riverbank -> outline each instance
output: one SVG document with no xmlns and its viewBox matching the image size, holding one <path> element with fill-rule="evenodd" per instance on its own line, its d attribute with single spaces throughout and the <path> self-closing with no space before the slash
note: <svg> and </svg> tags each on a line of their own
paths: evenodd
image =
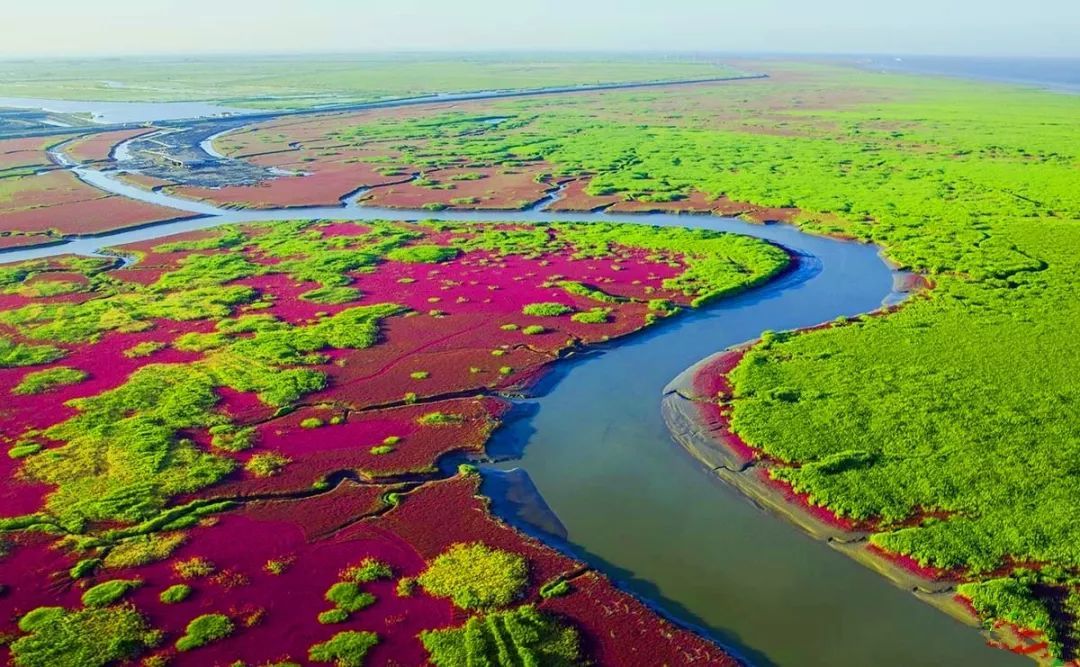
<svg viewBox="0 0 1080 667">
<path fill-rule="evenodd" d="M 744 441 L 731 427 L 731 401 L 735 399 L 730 375 L 754 346 L 762 342 L 760 338 L 733 346 L 710 356 L 685 369 L 664 388 L 661 402 L 664 421 L 674 441 L 712 474 L 762 510 L 798 528 L 808 536 L 838 551 L 929 605 L 972 628 L 979 628 L 989 644 L 1051 665 L 1052 658 L 1046 651 L 1045 636 L 1009 624 L 997 623 L 986 629 L 970 601 L 956 593 L 956 586 L 964 581 L 963 573 L 922 566 L 912 558 L 886 551 L 868 541 L 875 530 L 875 522 L 851 520 L 815 503 L 807 494 L 795 491 L 790 484 L 771 477 L 771 468 L 785 465 Z M 925 276 L 894 270 L 894 298 L 886 300 L 884 306 L 866 316 L 885 316 L 899 309 L 905 300 L 924 294 L 934 286 Z M 792 330 L 793 334 L 845 325 L 843 320 Z"/>
</svg>

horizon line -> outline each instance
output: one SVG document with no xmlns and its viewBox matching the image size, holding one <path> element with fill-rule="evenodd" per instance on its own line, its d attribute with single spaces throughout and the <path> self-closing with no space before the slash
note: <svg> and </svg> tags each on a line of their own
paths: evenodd
<svg viewBox="0 0 1080 667">
<path fill-rule="evenodd" d="M 15 54 L 0 54 L 0 62 L 18 62 L 28 60 L 110 60 L 136 58 L 240 58 L 251 57 L 274 58 L 309 57 L 480 56 L 510 55 L 519 56 L 619 56 L 696 58 L 707 57 L 744 58 L 850 58 L 873 57 L 914 58 L 924 57 L 945 58 L 1056 60 L 1080 60 L 1080 53 L 1072 55 L 1043 55 L 1012 53 L 987 54 L 983 53 L 956 54 L 952 53 L 869 51 L 838 52 L 822 51 L 736 51 L 693 49 L 567 49 L 561 50 L 504 48 L 471 50 L 457 49 L 352 50 L 256 51 L 166 51 L 46 54 L 39 53 Z"/>
</svg>

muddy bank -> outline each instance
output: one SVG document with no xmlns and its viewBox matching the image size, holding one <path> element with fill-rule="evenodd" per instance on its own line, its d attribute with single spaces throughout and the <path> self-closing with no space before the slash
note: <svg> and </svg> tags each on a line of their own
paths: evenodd
<svg viewBox="0 0 1080 667">
<path fill-rule="evenodd" d="M 963 581 L 961 573 L 921 566 L 909 557 L 884 551 L 870 543 L 869 538 L 876 528 L 873 522 L 860 522 L 839 516 L 826 508 L 810 503 L 807 495 L 796 492 L 786 483 L 772 479 L 768 471 L 775 464 L 768 455 L 748 444 L 731 429 L 730 406 L 724 404 L 734 390 L 728 377 L 758 340 L 754 340 L 733 346 L 699 361 L 682 372 L 664 388 L 661 403 L 663 419 L 673 439 L 699 463 L 756 507 L 795 526 L 814 539 L 840 552 L 926 603 L 971 627 L 982 628 L 980 620 L 970 604 L 955 592 L 955 586 Z M 895 311 L 903 300 L 932 288 L 932 282 L 916 273 L 894 272 L 893 293 L 873 315 L 882 315 Z M 1039 648 L 1037 640 L 1000 628 L 982 632 L 991 645 L 1028 655 Z M 802 332 L 835 326 L 832 322 L 797 330 Z"/>
</svg>

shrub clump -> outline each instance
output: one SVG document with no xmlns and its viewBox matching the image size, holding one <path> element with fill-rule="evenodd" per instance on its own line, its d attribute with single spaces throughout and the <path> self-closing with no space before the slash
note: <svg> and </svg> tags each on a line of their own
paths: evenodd
<svg viewBox="0 0 1080 667">
<path fill-rule="evenodd" d="M 378 637 L 375 633 L 369 632 L 346 631 L 336 634 L 328 641 L 311 646 L 309 650 L 309 660 L 315 662 L 332 663 L 339 667 L 362 667 L 365 658 L 370 649 L 378 643 Z"/>
<path fill-rule="evenodd" d="M 392 249 L 385 255 L 390 260 L 408 263 L 440 263 L 454 259 L 461 253 L 457 247 L 433 245 L 415 245 Z"/>
<path fill-rule="evenodd" d="M 490 656 L 499 656 L 497 664 L 543 665 L 562 666 L 578 665 L 582 663 L 580 640 L 577 630 L 559 622 L 555 617 L 539 612 L 529 604 L 510 611 L 489 613 L 485 616 L 473 616 L 463 627 L 421 632 L 420 639 L 429 654 L 430 662 L 438 667 L 456 667 L 460 665 L 491 664 Z"/>
<path fill-rule="evenodd" d="M 142 585 L 142 580 L 138 579 L 124 580 L 118 579 L 101 583 L 86 590 L 80 599 L 85 607 L 103 607 L 111 604 L 122 598 L 129 592 Z"/>
<path fill-rule="evenodd" d="M 184 601 L 188 599 L 193 591 L 191 586 L 184 584 L 175 584 L 165 589 L 159 596 L 161 602 L 167 604 L 176 604 Z"/>
<path fill-rule="evenodd" d="M 0 368 L 6 368 L 45 364 L 57 360 L 67 353 L 62 349 L 46 345 L 31 345 L 14 342 L 0 335 Z"/>
<path fill-rule="evenodd" d="M 342 574 L 344 579 L 357 583 L 366 583 L 378 580 L 387 580 L 393 578 L 393 570 L 389 565 L 379 560 L 372 558 L 365 558 L 359 565 L 346 569 Z"/>
<path fill-rule="evenodd" d="M 521 330 L 524 335 L 538 335 L 547 332 L 546 326 L 538 325 L 528 325 Z"/>
<path fill-rule="evenodd" d="M 81 370 L 64 366 L 60 366 L 28 373 L 17 386 L 12 389 L 12 393 L 18 395 L 31 395 L 40 394 L 55 388 L 80 382 L 88 377 L 87 373 Z"/>
<path fill-rule="evenodd" d="M 123 356 L 130 358 L 145 358 L 166 347 L 164 343 L 153 341 L 144 341 L 133 346 L 123 351 Z"/>
<path fill-rule="evenodd" d="M 329 588 L 325 595 L 326 600 L 335 604 L 336 608 L 348 613 L 356 612 L 369 606 L 375 602 L 375 597 L 369 593 L 362 591 L 358 585 L 351 581 L 337 582 Z"/>
<path fill-rule="evenodd" d="M 527 564 L 524 558 L 516 554 L 491 548 L 481 543 L 458 543 L 436 558 L 416 580 L 430 594 L 436 597 L 450 598 L 455 605 L 463 609 L 483 609 L 504 606 L 518 598 L 528 582 Z"/>
<path fill-rule="evenodd" d="M 564 315 L 573 312 L 573 308 L 564 304 L 555 302 L 541 302 L 528 304 L 523 307 L 522 312 L 525 315 L 541 317 L 551 317 Z"/>
<path fill-rule="evenodd" d="M 422 415 L 417 421 L 420 425 L 428 426 L 443 426 L 460 424 L 465 420 L 462 416 L 454 414 L 449 414 L 441 412 L 433 412 Z"/>
<path fill-rule="evenodd" d="M 576 313 L 571 316 L 571 320 L 578 323 L 595 324 L 599 324 L 606 323 L 609 319 L 611 309 L 605 308 L 595 308 L 590 310 Z"/>
<path fill-rule="evenodd" d="M 163 560 L 168 557 L 187 540 L 186 535 L 181 532 L 160 532 L 146 535 L 139 535 L 119 541 L 108 553 L 104 559 L 104 566 L 112 568 L 134 567 Z"/>
<path fill-rule="evenodd" d="M 200 557 L 194 557 L 189 559 L 175 562 L 173 566 L 174 573 L 179 577 L 183 579 L 194 579 L 208 576 L 214 573 L 215 567 L 211 562 L 204 558 Z"/>
<path fill-rule="evenodd" d="M 291 459 L 276 452 L 268 452 L 253 455 L 244 466 L 246 470 L 256 477 L 270 477 L 279 473 L 287 464 L 291 463 Z"/>
<path fill-rule="evenodd" d="M 145 618 L 129 604 L 102 608 L 93 608 L 71 611 L 58 607 L 38 608 L 24 615 L 18 624 L 19 629 L 27 634 L 12 642 L 9 648 L 14 664 L 18 667 L 101 667 L 115 662 L 134 659 L 143 651 L 158 644 L 162 633 L 150 628 Z"/>
<path fill-rule="evenodd" d="M 205 614 L 194 619 L 186 626 L 185 635 L 175 642 L 176 649 L 182 652 L 192 650 L 229 636 L 234 632 L 235 627 L 232 621 L 226 616 L 222 614 Z"/>
</svg>

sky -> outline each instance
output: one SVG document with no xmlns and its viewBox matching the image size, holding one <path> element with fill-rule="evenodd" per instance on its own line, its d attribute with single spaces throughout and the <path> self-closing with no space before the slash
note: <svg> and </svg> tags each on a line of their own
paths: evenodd
<svg viewBox="0 0 1080 667">
<path fill-rule="evenodd" d="M 4 28 L 0 44 L 0 58 L 136 54 L 530 50 L 541 51 L 677 51 L 904 54 L 1080 57 L 1080 1 L 1074 0 L 779 0 L 107 0 L 6 0 L 2 11 Z"/>
</svg>

